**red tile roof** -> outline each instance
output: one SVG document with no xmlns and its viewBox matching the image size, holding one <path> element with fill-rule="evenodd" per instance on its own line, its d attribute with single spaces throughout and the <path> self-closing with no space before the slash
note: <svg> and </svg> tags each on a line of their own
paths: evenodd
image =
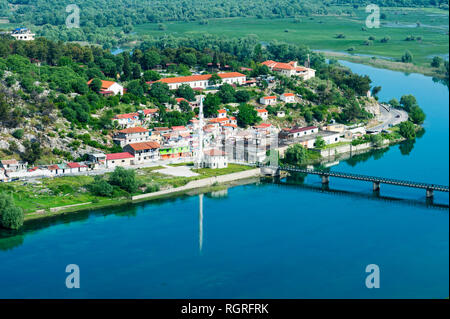
<svg viewBox="0 0 450 319">
<path fill-rule="evenodd" d="M 276 96 L 265 96 L 267 97 L 262 97 L 267 100 L 270 99 L 276 99 Z"/>
<path fill-rule="evenodd" d="M 117 82 L 111 81 L 101 80 L 101 90 L 106 90 L 112 86 L 112 85 L 116 83 Z M 90 85 L 92 83 L 93 79 L 92 79 L 87 82 L 87 85 Z"/>
<path fill-rule="evenodd" d="M 257 112 L 262 113 L 267 112 L 265 113 L 269 112 L 265 109 L 257 109 Z"/>
<path fill-rule="evenodd" d="M 228 112 L 224 109 L 220 109 L 216 112 L 221 113 L 225 113 Z"/>
<path fill-rule="evenodd" d="M 172 130 L 175 131 L 181 131 L 186 130 L 186 127 L 184 126 L 172 126 Z"/>
<path fill-rule="evenodd" d="M 292 93 L 285 93 L 282 95 L 287 96 L 296 96 Z"/>
<path fill-rule="evenodd" d="M 139 114 L 137 113 L 128 113 L 126 114 L 119 114 L 114 117 L 117 119 L 125 119 L 130 118 L 139 117 Z"/>
<path fill-rule="evenodd" d="M 171 83 L 184 83 L 188 82 L 205 81 L 209 80 L 211 78 L 212 74 L 203 74 L 201 75 L 195 75 L 178 77 L 166 78 L 158 80 L 158 82 Z M 241 77 L 245 77 L 245 75 L 238 72 L 229 72 L 227 73 L 218 73 L 217 75 L 221 78 L 230 78 Z"/>
<path fill-rule="evenodd" d="M 128 152 L 120 152 L 122 153 L 118 153 L 106 154 L 106 160 L 116 160 L 121 159 L 134 158 L 134 156 Z"/>
<path fill-rule="evenodd" d="M 148 132 L 149 130 L 142 127 L 133 127 L 129 128 L 123 129 L 118 132 L 126 134 L 137 133 L 141 133 Z"/>
<path fill-rule="evenodd" d="M 271 124 L 267 123 L 262 123 L 253 127 L 256 128 L 268 128 L 272 126 Z"/>
<path fill-rule="evenodd" d="M 82 166 L 78 163 L 74 162 L 70 163 L 67 163 L 67 166 L 70 168 L 79 168 Z"/>
<path fill-rule="evenodd" d="M 150 141 L 151 142 L 147 142 L 133 143 L 128 145 L 136 151 L 151 149 L 156 149 L 160 148 L 160 144 L 156 142 Z"/>
<path fill-rule="evenodd" d="M 144 109 L 143 111 L 144 115 L 153 114 L 158 112 L 158 109 Z"/>
</svg>

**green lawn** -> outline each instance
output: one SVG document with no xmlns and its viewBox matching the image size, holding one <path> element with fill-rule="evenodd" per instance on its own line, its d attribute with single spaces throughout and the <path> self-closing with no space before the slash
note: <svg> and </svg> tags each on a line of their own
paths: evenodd
<svg viewBox="0 0 450 319">
<path fill-rule="evenodd" d="M 93 182 L 94 176 L 77 176 L 72 177 L 43 178 L 37 183 L 32 183 L 19 181 L 8 183 L 0 183 L 0 192 L 5 191 L 12 194 L 17 206 L 23 208 L 25 213 L 28 213 L 43 209 L 46 210 L 55 207 L 91 202 L 96 206 L 111 204 L 127 198 L 129 194 L 123 191 L 117 191 L 115 198 L 109 198 L 94 196 L 87 189 L 87 185 Z M 220 169 L 203 169 L 193 170 L 201 175 L 192 177 L 176 177 L 155 172 L 153 171 L 164 167 L 158 166 L 140 169 L 136 170 L 136 179 L 140 190 L 132 195 L 141 194 L 146 191 L 146 188 L 153 185 L 157 185 L 161 188 L 178 187 L 185 185 L 190 181 L 252 169 L 253 168 L 241 165 L 229 164 L 228 168 Z"/>
<path fill-rule="evenodd" d="M 302 17 L 300 23 L 295 23 L 293 19 L 277 19 L 237 18 L 211 19 L 207 25 L 201 25 L 197 22 L 166 22 L 167 29 L 163 31 L 158 30 L 158 24 L 147 24 L 135 26 L 135 31 L 139 34 L 158 36 L 169 34 L 176 36 L 202 36 L 207 33 L 230 37 L 241 37 L 255 34 L 261 41 L 269 41 L 276 40 L 290 43 L 307 45 L 312 49 L 336 51 L 345 51 L 351 47 L 355 48 L 354 53 L 359 54 L 400 59 L 406 49 L 412 52 L 415 64 L 428 66 L 432 56 L 448 54 L 448 11 L 436 9 L 396 8 L 381 8 L 381 12 L 387 14 L 387 19 L 382 21 L 381 27 L 362 31 L 367 15 L 363 8 L 356 10 L 356 16 L 324 16 Z M 403 40 L 410 35 L 422 37 L 423 41 L 407 41 Z M 362 44 L 370 36 L 375 36 L 375 41 L 369 46 Z M 388 36 L 392 39 L 386 43 L 381 43 L 379 39 Z M 334 36 L 341 33 L 345 35 L 345 39 L 339 39 Z M 415 26 L 418 21 L 422 24 L 419 28 Z"/>
</svg>

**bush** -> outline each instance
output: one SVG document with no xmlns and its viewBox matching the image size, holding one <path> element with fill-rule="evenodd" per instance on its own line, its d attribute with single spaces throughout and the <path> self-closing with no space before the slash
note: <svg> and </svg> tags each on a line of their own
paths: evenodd
<svg viewBox="0 0 450 319">
<path fill-rule="evenodd" d="M 12 196 L 4 193 L 0 193 L 0 223 L 2 227 L 16 230 L 20 228 L 23 224 L 24 219 L 24 215 L 22 209 L 16 206 L 15 205 Z"/>
<path fill-rule="evenodd" d="M 90 188 L 91 193 L 97 196 L 110 197 L 112 194 L 114 190 L 113 186 L 111 185 L 105 180 L 99 176 L 95 176 L 94 181 L 93 183 L 89 185 L 89 190 Z"/>
<path fill-rule="evenodd" d="M 19 129 L 15 130 L 12 134 L 12 136 L 18 139 L 22 139 L 22 138 L 24 134 L 24 130 L 22 129 Z"/>
<path fill-rule="evenodd" d="M 129 193 L 134 193 L 137 189 L 137 185 L 134 170 L 127 170 L 122 167 L 116 167 L 114 171 L 111 175 L 109 179 L 109 183 L 112 185 L 115 185 Z"/>
<path fill-rule="evenodd" d="M 413 122 L 407 121 L 399 124 L 399 132 L 401 136 L 408 140 L 412 140 L 415 139 L 416 135 L 416 134 Z"/>
</svg>

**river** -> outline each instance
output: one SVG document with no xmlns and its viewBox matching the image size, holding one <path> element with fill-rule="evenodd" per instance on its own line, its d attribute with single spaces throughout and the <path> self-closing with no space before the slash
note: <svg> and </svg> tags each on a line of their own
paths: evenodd
<svg viewBox="0 0 450 319">
<path fill-rule="evenodd" d="M 425 204 L 425 191 L 382 185 L 380 197 L 373 196 L 370 183 L 331 179 L 329 191 L 322 191 L 319 178 L 309 175 L 302 185 L 259 183 L 233 187 L 222 193 L 204 194 L 203 211 L 199 211 L 200 196 L 184 196 L 172 199 L 113 208 L 61 218 L 55 221 L 30 225 L 17 235 L 0 239 L 0 298 L 447 298 L 449 289 L 449 235 L 448 194 L 436 193 L 435 205 Z M 449 92 L 447 87 L 423 75 L 402 73 L 341 61 L 356 72 L 370 75 L 374 85 L 381 85 L 380 100 L 386 101 L 404 94 L 414 94 L 427 115 L 424 134 L 413 143 L 404 143 L 385 150 L 354 157 L 335 166 L 334 170 L 368 174 L 448 185 L 449 141 Z M 65 285 L 67 264 L 77 264 L 80 269 L 80 289 L 67 289 Z M 368 264 L 377 264 L 380 271 L 380 289 L 368 289 L 365 284 Z"/>
</svg>

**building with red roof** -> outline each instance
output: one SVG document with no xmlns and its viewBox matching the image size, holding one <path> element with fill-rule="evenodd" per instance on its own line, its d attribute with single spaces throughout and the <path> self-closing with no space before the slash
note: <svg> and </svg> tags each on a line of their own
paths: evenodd
<svg viewBox="0 0 450 319">
<path fill-rule="evenodd" d="M 202 74 L 200 75 L 196 75 L 177 77 L 166 78 L 158 80 L 157 82 L 168 83 L 169 89 L 173 90 L 176 89 L 182 85 L 186 84 L 190 86 L 194 89 L 204 89 L 210 86 L 209 81 L 213 74 Z M 223 73 L 217 73 L 217 74 L 221 80 L 217 85 L 221 86 L 220 85 L 225 83 L 242 85 L 246 80 L 246 75 L 238 72 L 225 72 Z"/>
<path fill-rule="evenodd" d="M 124 94 L 124 90 L 123 86 L 113 81 L 100 80 L 101 82 L 101 88 L 99 93 L 105 95 L 115 95 L 119 94 L 122 95 Z M 93 80 L 94 79 L 90 79 L 86 84 L 90 86 Z"/>
<path fill-rule="evenodd" d="M 281 94 L 280 97 L 281 100 L 286 103 L 294 103 L 295 101 L 295 94 L 293 93 L 283 93 L 285 94 Z"/>
<path fill-rule="evenodd" d="M 116 133 L 113 138 L 113 142 L 122 147 L 130 143 L 143 142 L 147 141 L 151 139 L 150 134 L 148 129 L 141 127 L 137 126 L 139 127 L 131 127 L 123 129 L 117 132 Z"/>
<path fill-rule="evenodd" d="M 305 81 L 315 76 L 315 70 L 310 68 L 299 66 L 297 61 L 291 61 L 288 63 L 277 62 L 272 60 L 268 60 L 261 63 L 267 66 L 270 70 L 278 73 L 288 77 L 297 76 L 302 77 Z"/>
<path fill-rule="evenodd" d="M 259 102 L 263 105 L 275 105 L 277 102 L 277 97 L 275 96 L 263 96 L 265 97 L 261 97 Z"/>
<path fill-rule="evenodd" d="M 128 152 L 123 152 L 119 153 L 116 153 L 106 154 L 106 167 L 109 168 L 118 167 L 116 166 L 126 167 L 130 166 L 134 164 L 134 156 Z"/>
</svg>

